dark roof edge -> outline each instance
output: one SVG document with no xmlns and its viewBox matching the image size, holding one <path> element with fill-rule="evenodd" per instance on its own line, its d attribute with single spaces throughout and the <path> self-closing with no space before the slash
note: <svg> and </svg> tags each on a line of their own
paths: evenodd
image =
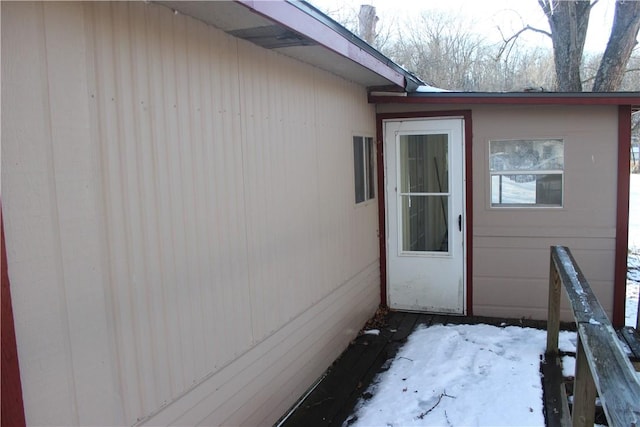
<svg viewBox="0 0 640 427">
<path fill-rule="evenodd" d="M 298 0 L 265 1 L 253 0 L 234 0 L 247 8 L 304 36 L 348 59 L 353 61 L 388 80 L 399 87 L 409 92 L 415 91 L 417 87 L 424 84 L 420 79 L 400 66 L 345 28 L 340 24 L 307 2 Z"/>
<path fill-rule="evenodd" d="M 425 93 L 410 93 L 403 96 L 395 96 L 391 95 L 381 96 L 371 95 L 368 100 L 373 103 L 428 104 L 496 104 L 561 105 L 630 105 L 634 108 L 640 107 L 640 92 L 429 92 Z"/>
<path fill-rule="evenodd" d="M 286 0 L 290 3 L 312 16 L 319 21 L 341 35 L 355 45 L 364 50 L 389 67 L 404 75 L 405 79 L 405 85 L 404 89 L 408 92 L 414 92 L 418 87 L 427 84 L 418 77 L 393 61 L 382 53 L 352 32 L 305 0 Z"/>
</svg>

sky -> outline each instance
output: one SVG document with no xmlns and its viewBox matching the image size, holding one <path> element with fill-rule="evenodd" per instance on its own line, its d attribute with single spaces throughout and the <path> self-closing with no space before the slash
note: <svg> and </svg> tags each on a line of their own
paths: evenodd
<svg viewBox="0 0 640 427">
<path fill-rule="evenodd" d="M 500 26 L 505 34 L 514 33 L 527 24 L 548 31 L 549 27 L 546 18 L 536 0 L 308 0 L 314 5 L 325 12 L 348 8 L 357 11 L 361 4 L 369 4 L 374 6 L 383 26 L 389 22 L 394 22 L 394 17 L 400 17 L 396 21 L 401 21 L 401 17 L 408 16 L 431 10 L 441 10 L 450 12 L 473 19 L 475 32 L 482 34 L 492 41 L 501 41 L 501 36 L 496 26 Z M 591 12 L 589 28 L 585 49 L 589 52 L 597 53 L 604 51 L 613 18 L 615 0 L 599 0 Z M 551 47 L 550 38 L 529 31 L 525 36 L 528 44 Z"/>
</svg>

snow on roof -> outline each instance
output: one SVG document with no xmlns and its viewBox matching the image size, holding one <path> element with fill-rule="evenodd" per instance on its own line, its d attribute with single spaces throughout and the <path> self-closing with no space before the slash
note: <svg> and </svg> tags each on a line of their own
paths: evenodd
<svg viewBox="0 0 640 427">
<path fill-rule="evenodd" d="M 414 91 L 417 92 L 426 93 L 447 92 L 452 92 L 449 90 L 443 89 L 428 85 L 421 85 Z"/>
</svg>

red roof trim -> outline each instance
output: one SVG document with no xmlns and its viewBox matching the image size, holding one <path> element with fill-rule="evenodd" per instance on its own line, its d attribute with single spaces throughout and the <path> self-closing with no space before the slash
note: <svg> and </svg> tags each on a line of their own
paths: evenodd
<svg viewBox="0 0 640 427">
<path fill-rule="evenodd" d="M 369 95 L 369 102 L 380 104 L 390 103 L 405 104 L 462 104 L 469 105 L 476 104 L 517 105 L 623 105 L 636 106 L 640 105 L 640 95 L 623 96 L 614 94 L 602 94 L 586 93 L 574 94 L 546 93 L 524 94 L 498 93 L 489 95 L 472 93 L 465 94 L 449 93 L 443 93 L 436 95 L 385 96 Z"/>
<path fill-rule="evenodd" d="M 384 77 L 400 87 L 405 87 L 405 79 L 401 73 L 391 68 L 361 48 L 352 43 L 339 34 L 288 2 L 280 1 L 237 0 L 239 3 L 265 17 L 289 28 L 311 39 L 330 50 L 355 62 Z"/>
</svg>

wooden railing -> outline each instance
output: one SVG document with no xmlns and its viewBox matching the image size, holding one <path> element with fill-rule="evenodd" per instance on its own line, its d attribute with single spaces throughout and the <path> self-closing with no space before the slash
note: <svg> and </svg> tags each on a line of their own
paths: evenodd
<svg viewBox="0 0 640 427">
<path fill-rule="evenodd" d="M 578 333 L 573 408 L 571 419 L 569 417 L 565 393 L 561 393 L 564 400 L 558 407 L 560 425 L 587 426 L 592 427 L 594 423 L 595 403 L 596 393 L 599 397 L 609 426 L 640 427 L 640 380 L 620 344 L 615 331 L 606 314 L 583 275 L 568 248 L 560 246 L 551 247 L 551 258 L 546 358 L 547 363 L 551 360 L 558 364 L 558 342 L 560 322 L 561 284 L 568 296 Z"/>
</svg>

